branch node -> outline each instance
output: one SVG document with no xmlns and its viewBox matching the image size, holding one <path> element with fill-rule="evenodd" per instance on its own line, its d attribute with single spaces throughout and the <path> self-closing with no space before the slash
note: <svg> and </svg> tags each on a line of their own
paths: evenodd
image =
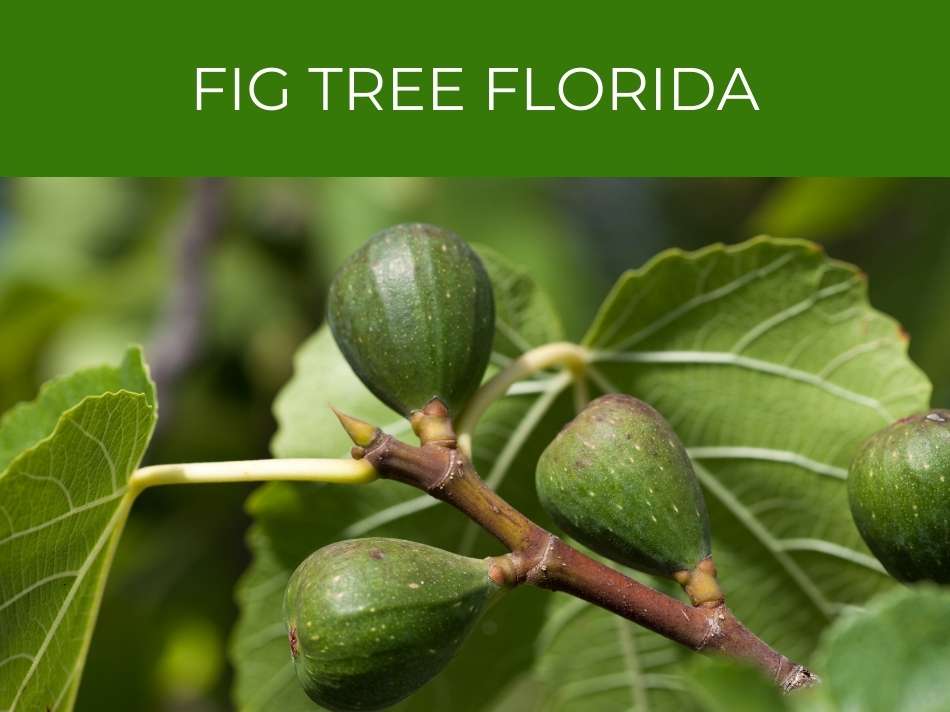
<svg viewBox="0 0 950 712">
<path fill-rule="evenodd" d="M 441 399 L 434 397 L 426 405 L 423 409 L 412 412 L 409 419 L 413 430 L 418 437 L 422 445 L 433 445 L 454 450 L 457 446 L 457 439 L 448 410 Z"/>
<path fill-rule="evenodd" d="M 529 558 L 529 566 L 525 573 L 525 580 L 530 583 L 540 586 L 543 582 L 547 580 L 549 575 L 549 569 L 559 563 L 558 558 L 555 554 L 555 548 L 559 541 L 558 537 L 550 533 L 546 533 L 546 537 L 537 543 L 543 546 L 538 554 L 534 556 L 527 552 Z"/>
<path fill-rule="evenodd" d="M 489 577 L 497 584 L 501 586 L 512 587 L 516 586 L 524 582 L 524 578 L 521 570 L 520 557 L 516 554 L 512 554 L 496 557 L 489 557 Z"/>
<path fill-rule="evenodd" d="M 441 491 L 457 477 L 464 475 L 464 462 L 457 452 L 452 451 L 448 459 L 447 465 L 442 475 L 426 488 L 426 491 L 431 494 L 435 491 Z"/>
<path fill-rule="evenodd" d="M 691 570 L 684 570 L 676 572 L 673 577 L 684 589 L 695 607 L 718 608 L 725 600 L 718 582 L 716 568 L 710 556 L 701 561 Z"/>
<path fill-rule="evenodd" d="M 702 651 L 712 642 L 722 635 L 722 623 L 726 619 L 721 609 L 711 611 L 711 612 L 705 616 L 706 620 L 706 627 L 702 639 L 695 648 L 696 651 Z"/>
</svg>

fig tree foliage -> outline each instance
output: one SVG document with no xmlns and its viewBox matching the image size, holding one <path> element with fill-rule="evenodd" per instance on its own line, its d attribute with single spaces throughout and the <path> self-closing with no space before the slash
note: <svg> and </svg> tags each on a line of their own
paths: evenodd
<svg viewBox="0 0 950 712">
<path fill-rule="evenodd" d="M 581 342 L 591 355 L 585 379 L 591 398 L 614 393 L 631 394 L 662 414 L 686 450 L 708 511 L 712 548 L 728 604 L 749 628 L 791 657 L 806 659 L 817 649 L 821 633 L 840 613 L 895 585 L 860 537 L 848 507 L 848 467 L 864 440 L 889 424 L 929 408 L 930 382 L 908 359 L 906 340 L 895 321 L 869 307 L 865 279 L 857 269 L 828 258 L 810 242 L 759 238 L 733 246 L 715 245 L 695 252 L 669 251 L 619 278 Z M 119 366 L 88 371 L 54 382 L 33 402 L 10 411 L 0 423 L 0 710 L 72 709 L 112 553 L 134 496 L 128 484 L 154 428 L 157 405 L 141 356 L 133 349 Z M 691 709 L 697 704 L 689 685 L 693 657 L 667 641 L 580 601 L 525 590 L 503 598 L 468 629 L 466 641 L 441 673 L 401 703 L 400 710 L 570 709 Z M 530 278 L 530 265 L 518 267 L 484 251 L 480 261 L 450 240 L 446 247 L 469 262 L 465 313 L 450 302 L 463 277 L 447 279 L 448 301 L 417 302 L 400 323 L 414 324 L 432 314 L 468 333 L 454 334 L 444 369 L 418 369 L 435 382 L 374 386 L 387 408 L 352 371 L 371 367 L 348 360 L 324 327 L 300 349 L 292 378 L 274 405 L 279 425 L 272 449 L 280 457 L 345 457 L 350 445 L 323 404 L 328 401 L 409 439 L 405 414 L 434 394 L 458 411 L 477 386 L 487 361 L 489 375 L 533 347 L 564 338 L 552 301 Z M 282 611 L 284 594 L 293 572 L 312 552 L 342 539 L 385 537 L 416 541 L 474 561 L 500 553 L 497 544 L 449 508 L 391 481 L 360 488 L 278 483 L 258 488 L 247 505 L 254 521 L 248 537 L 253 560 L 236 593 L 241 613 L 230 651 L 235 668 L 234 706 L 249 712 L 302 712 L 315 708 L 296 678 Z M 529 517 L 545 524 L 551 519 L 539 503 L 532 475 L 543 451 L 575 413 L 570 374 L 551 370 L 537 374 L 490 407 L 474 432 L 474 463 L 487 482 Z M 701 526 L 698 546 L 676 546 L 655 574 L 692 561 L 703 552 Z M 403 354 L 387 353 L 404 364 L 444 358 L 407 343 Z M 489 301 L 478 269 L 484 266 L 496 315 L 489 329 L 480 319 Z M 418 323 L 411 342 L 437 344 L 437 335 Z M 357 313 L 383 328 L 376 309 L 364 305 Z M 675 584 L 657 580 L 655 586 L 674 592 Z M 421 269 L 418 254 L 406 257 Z"/>
<path fill-rule="evenodd" d="M 807 658 L 842 606 L 861 603 L 894 583 L 863 543 L 848 509 L 846 483 L 850 459 L 865 438 L 894 420 L 927 407 L 930 383 L 906 356 L 907 342 L 896 322 L 869 306 L 864 277 L 856 268 L 827 258 L 816 246 L 805 241 L 759 238 L 731 247 L 716 245 L 694 252 L 666 251 L 642 268 L 625 273 L 608 297 L 582 342 L 594 355 L 589 381 L 592 397 L 609 392 L 630 393 L 660 411 L 685 445 L 703 492 L 711 523 L 713 551 L 727 601 L 748 626 L 789 655 Z M 557 596 L 537 599 L 535 591 L 517 591 L 491 609 L 446 670 L 401 704 L 401 709 L 431 709 L 448 699 L 461 710 L 490 709 L 510 695 L 517 710 L 525 703 L 557 709 L 627 708 L 635 694 L 658 709 L 681 709 L 691 697 L 674 683 L 659 688 L 651 680 L 686 680 L 691 655 L 674 644 L 587 604 Z M 351 536 L 389 536 L 412 539 L 469 556 L 497 555 L 499 546 L 453 511 L 393 482 L 379 482 L 366 489 L 266 485 L 252 498 L 254 563 L 239 592 L 243 612 L 231 657 L 236 661 L 238 698 L 251 710 L 312 710 L 304 693 L 269 681 L 294 677 L 279 616 L 283 586 L 301 559 L 316 548 Z M 475 431 L 475 465 L 486 480 L 517 508 L 540 523 L 555 526 L 538 501 L 532 476 L 540 454 L 574 415 L 569 378 L 545 372 L 494 405 Z M 313 393 L 322 392 L 360 418 L 391 426 L 390 432 L 411 439 L 406 422 L 386 412 L 355 378 L 346 386 L 340 376 L 347 366 L 326 333 L 314 336 L 298 354 L 295 375 L 277 401 L 276 456 L 341 456 L 350 446 L 343 434 L 330 433 L 333 416 L 312 408 Z M 493 282 L 497 315 L 493 364 L 504 364 L 531 347 L 563 338 L 546 299 L 525 271 L 491 258 L 477 246 Z M 677 585 L 658 581 L 654 585 L 675 593 Z M 589 661 L 578 649 L 596 648 Z M 262 630 L 274 631 L 265 644 Z M 313 432 L 329 432 L 319 442 Z"/>
</svg>

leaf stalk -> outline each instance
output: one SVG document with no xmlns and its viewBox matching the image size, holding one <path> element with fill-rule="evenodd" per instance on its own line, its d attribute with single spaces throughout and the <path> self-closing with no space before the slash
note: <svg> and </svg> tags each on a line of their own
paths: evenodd
<svg viewBox="0 0 950 712">
<path fill-rule="evenodd" d="M 130 486 L 136 494 L 150 487 L 174 484 L 240 483 L 270 481 L 274 480 L 350 484 L 362 484 L 374 481 L 379 476 L 371 463 L 365 460 L 343 459 L 266 459 L 260 460 L 192 463 L 149 466 L 136 470 L 130 478 Z"/>
<path fill-rule="evenodd" d="M 458 434 L 458 446 L 467 457 L 471 457 L 471 447 L 474 430 L 486 410 L 497 400 L 505 395 L 513 384 L 543 370 L 558 366 L 570 369 L 575 381 L 583 381 L 590 358 L 590 352 L 585 348 L 572 342 L 553 342 L 535 348 L 524 353 L 482 384 L 472 397 L 456 422 L 456 430 Z"/>
</svg>

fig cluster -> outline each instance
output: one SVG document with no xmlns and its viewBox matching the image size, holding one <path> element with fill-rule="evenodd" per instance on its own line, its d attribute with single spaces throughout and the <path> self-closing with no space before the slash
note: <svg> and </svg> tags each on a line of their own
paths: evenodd
<svg viewBox="0 0 950 712">
<path fill-rule="evenodd" d="M 470 558 L 409 541 L 372 537 L 335 543 L 313 552 L 292 575 L 284 597 L 289 646 L 299 680 L 312 700 L 330 710 L 374 710 L 394 705 L 428 682 L 448 664 L 484 611 L 507 589 L 496 580 L 500 560 Z M 455 447 L 451 422 L 480 385 L 488 364 L 495 327 L 492 284 L 477 254 L 455 234 L 427 224 L 398 225 L 374 236 L 341 267 L 329 288 L 328 321 L 338 346 L 355 373 L 375 396 L 409 419 L 423 444 Z M 669 422 L 652 406 L 626 394 L 609 394 L 590 402 L 550 443 L 538 460 L 534 482 L 542 505 L 562 531 L 601 556 L 643 572 L 677 581 L 695 606 L 718 607 L 722 596 L 711 554 L 709 519 L 701 488 L 688 453 Z M 893 576 L 904 581 L 930 580 L 950 584 L 950 410 L 935 410 L 899 421 L 869 439 L 854 459 L 847 485 L 854 520 L 869 547 Z"/>
<path fill-rule="evenodd" d="M 450 661 L 481 614 L 506 588 L 492 579 L 492 559 L 474 559 L 405 540 L 372 538 L 339 542 L 317 550 L 298 567 L 287 586 L 284 608 L 290 649 L 299 680 L 312 700 L 331 710 L 373 710 L 393 705 L 425 684 Z M 493 288 L 478 255 L 456 235 L 432 226 L 413 224 L 394 227 L 376 235 L 342 266 L 331 285 L 327 318 L 337 344 L 355 373 L 378 398 L 411 419 L 434 412 L 456 415 L 478 387 L 485 373 L 494 334 Z M 564 531 L 599 554 L 651 574 L 672 578 L 682 584 L 694 605 L 717 605 L 722 599 L 710 553 L 709 523 L 703 496 L 686 451 L 670 424 L 650 405 L 626 395 L 606 395 L 590 403 L 548 446 L 537 464 L 536 485 L 541 503 Z"/>
<path fill-rule="evenodd" d="M 472 626 L 503 588 L 489 577 L 490 561 L 465 557 L 414 542 L 379 537 L 338 542 L 316 551 L 297 568 L 286 589 L 284 609 L 290 648 L 299 681 L 310 698 L 330 710 L 374 710 L 394 705 L 430 680 L 452 659 Z M 455 234 L 428 224 L 398 225 L 375 235 L 343 264 L 331 282 L 327 318 L 336 343 L 354 372 L 376 397 L 407 418 L 428 412 L 455 415 L 479 386 L 490 358 L 495 325 L 492 285 L 478 255 Z"/>
</svg>

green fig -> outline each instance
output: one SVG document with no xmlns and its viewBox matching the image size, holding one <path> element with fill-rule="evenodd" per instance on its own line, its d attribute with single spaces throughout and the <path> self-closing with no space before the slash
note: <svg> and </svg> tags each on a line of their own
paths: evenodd
<svg viewBox="0 0 950 712">
<path fill-rule="evenodd" d="M 453 416 L 481 383 L 491 352 L 495 323 L 492 285 L 481 261 L 474 251 L 455 234 L 427 224 L 396 225 L 374 236 L 345 262 L 334 278 L 329 291 L 328 321 L 336 342 L 355 373 L 378 398 L 404 416 L 422 408 L 435 396 L 444 402 Z"/>
<path fill-rule="evenodd" d="M 291 652 L 299 680 L 311 700 L 331 710 L 374 710 L 390 706 L 405 698 L 441 671 L 456 653 L 467 633 L 502 588 L 489 577 L 491 560 L 469 558 L 410 541 L 382 538 L 367 538 L 334 543 L 313 553 L 294 571 L 286 590 L 284 607 Z"/>
<path fill-rule="evenodd" d="M 653 407 L 628 395 L 611 395 L 595 399 L 564 428 L 540 456 L 536 473 L 536 487 L 543 506 L 565 532 L 603 556 L 648 573 L 674 578 L 686 587 L 695 604 L 710 603 L 721 599 L 711 560 L 708 517 L 704 499 L 688 455 L 669 423 Z"/>
<path fill-rule="evenodd" d="M 848 477 L 848 492 L 852 515 L 865 542 L 891 575 L 904 582 L 930 580 L 943 584 L 950 583 L 950 410 L 936 409 L 897 421 L 869 438 L 853 460 Z"/>
</svg>

